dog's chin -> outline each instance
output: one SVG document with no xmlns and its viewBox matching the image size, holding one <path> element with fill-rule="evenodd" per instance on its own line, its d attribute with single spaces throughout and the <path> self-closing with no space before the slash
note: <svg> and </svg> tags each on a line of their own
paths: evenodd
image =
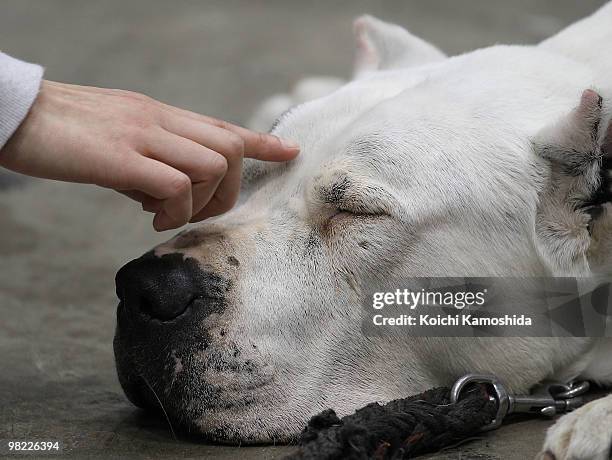
<svg viewBox="0 0 612 460">
<path fill-rule="evenodd" d="M 284 444 L 295 443 L 305 425 L 305 420 L 293 418 L 290 414 L 275 416 L 266 413 L 264 408 L 257 417 L 251 410 L 247 415 L 240 410 L 232 408 L 219 411 L 209 411 L 198 420 L 192 424 L 191 435 L 196 435 L 209 442 L 228 445 L 251 445 Z"/>
<path fill-rule="evenodd" d="M 156 408 L 148 408 L 155 410 L 159 417 L 170 417 L 170 421 L 176 434 L 190 439 L 217 444 L 242 446 L 249 445 L 288 444 L 295 443 L 306 423 L 307 419 L 298 419 L 286 414 L 275 416 L 266 412 L 264 408 L 260 410 L 250 408 L 248 411 L 239 407 L 215 407 L 207 404 L 207 407 L 199 410 L 200 416 L 194 419 L 190 418 L 189 411 L 181 412 L 180 410 L 172 415 L 163 413 Z"/>
</svg>

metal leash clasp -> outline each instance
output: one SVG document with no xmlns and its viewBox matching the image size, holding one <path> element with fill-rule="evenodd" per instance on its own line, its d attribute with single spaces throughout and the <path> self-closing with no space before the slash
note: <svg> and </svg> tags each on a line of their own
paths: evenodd
<svg viewBox="0 0 612 460">
<path fill-rule="evenodd" d="M 544 415 L 549 417 L 576 409 L 585 403 L 583 395 L 588 391 L 590 386 L 588 381 L 564 383 L 552 382 L 545 382 L 535 387 L 530 395 L 513 395 L 508 392 L 501 381 L 495 375 L 479 374 L 467 374 L 456 381 L 451 390 L 451 403 L 456 403 L 460 398 L 462 392 L 468 385 L 478 383 L 487 385 L 493 389 L 490 397 L 497 402 L 497 410 L 495 418 L 480 430 L 486 431 L 498 428 L 506 416 L 512 413 L 521 413 L 537 415 Z"/>
</svg>

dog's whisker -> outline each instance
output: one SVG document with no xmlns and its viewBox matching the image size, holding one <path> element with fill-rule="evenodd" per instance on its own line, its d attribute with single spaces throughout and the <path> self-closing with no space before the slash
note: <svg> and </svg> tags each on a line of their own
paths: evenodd
<svg viewBox="0 0 612 460">
<path fill-rule="evenodd" d="M 155 391 L 152 386 L 144 376 L 144 375 L 140 374 L 140 376 L 145 383 L 151 391 L 157 400 L 159 405 L 162 410 L 164 414 L 170 429 L 172 435 L 175 441 L 176 439 L 177 441 L 177 437 L 175 433 L 169 417 L 160 399 Z"/>
</svg>

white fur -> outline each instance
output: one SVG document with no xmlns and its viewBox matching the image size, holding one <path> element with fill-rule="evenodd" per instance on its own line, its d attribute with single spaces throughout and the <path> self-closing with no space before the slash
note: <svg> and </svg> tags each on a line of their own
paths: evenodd
<svg viewBox="0 0 612 460">
<path fill-rule="evenodd" d="M 250 404 L 207 413 L 198 423 L 202 431 L 214 437 L 216 426 L 229 427 L 231 441 L 286 440 L 296 435 L 311 414 L 332 406 L 342 415 L 372 401 L 403 397 L 435 385 L 448 384 L 467 371 L 495 373 L 513 391 L 525 392 L 544 378 L 568 379 L 583 375 L 605 384 L 612 383 L 609 338 L 407 338 L 402 335 L 373 338 L 360 334 L 362 286 L 377 281 L 398 282 L 417 276 L 541 276 L 565 274 L 590 275 L 593 263 L 600 271 L 609 269 L 609 217 L 589 237 L 586 218 L 565 205 L 567 195 L 555 195 L 554 181 L 574 191 L 568 179 L 538 153 L 538 139 L 549 139 L 558 131 L 548 128 L 573 113 L 585 88 L 596 88 L 608 104 L 612 95 L 606 88 L 612 69 L 612 59 L 605 50 L 612 41 L 612 3 L 591 17 L 537 46 L 496 46 L 448 58 L 435 48 L 396 26 L 368 17 L 357 20 L 358 53 L 356 79 L 336 90 L 337 82 L 282 117 L 273 132 L 299 142 L 303 153 L 290 165 L 248 164 L 242 205 L 211 223 L 203 224 L 157 248 L 157 253 L 180 252 L 220 271 L 229 252 L 240 260 L 230 313 L 204 325 L 215 341 L 197 357 L 204 360 L 225 356 L 231 343 L 259 369 L 255 374 L 217 374 L 212 366 L 201 379 L 224 384 L 239 402 L 249 387 Z M 573 451 L 584 452 L 591 438 L 581 426 L 610 429 L 611 397 L 565 417 L 548 435 L 546 447 L 561 458 Z M 287 94 L 259 113 L 258 127 L 297 99 Z M 329 203 L 325 198 L 334 182 L 351 183 L 340 203 Z M 340 210 L 377 216 L 362 220 Z M 565 234 L 546 222 L 577 230 Z"/>
<path fill-rule="evenodd" d="M 557 460 L 608 460 L 611 453 L 610 448 L 612 441 L 612 394 L 594 401 L 564 416 L 548 430 L 546 438 L 540 458 L 544 460 L 553 458 Z"/>
</svg>

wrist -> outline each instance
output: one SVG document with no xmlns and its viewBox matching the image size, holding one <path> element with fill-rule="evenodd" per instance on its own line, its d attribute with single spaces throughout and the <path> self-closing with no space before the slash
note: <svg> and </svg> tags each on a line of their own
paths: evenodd
<svg viewBox="0 0 612 460">
<path fill-rule="evenodd" d="M 0 155 L 4 154 L 4 146 L 13 135 L 26 117 L 39 91 L 43 73 L 42 67 L 15 59 L 3 53 L 0 53 Z"/>
</svg>

